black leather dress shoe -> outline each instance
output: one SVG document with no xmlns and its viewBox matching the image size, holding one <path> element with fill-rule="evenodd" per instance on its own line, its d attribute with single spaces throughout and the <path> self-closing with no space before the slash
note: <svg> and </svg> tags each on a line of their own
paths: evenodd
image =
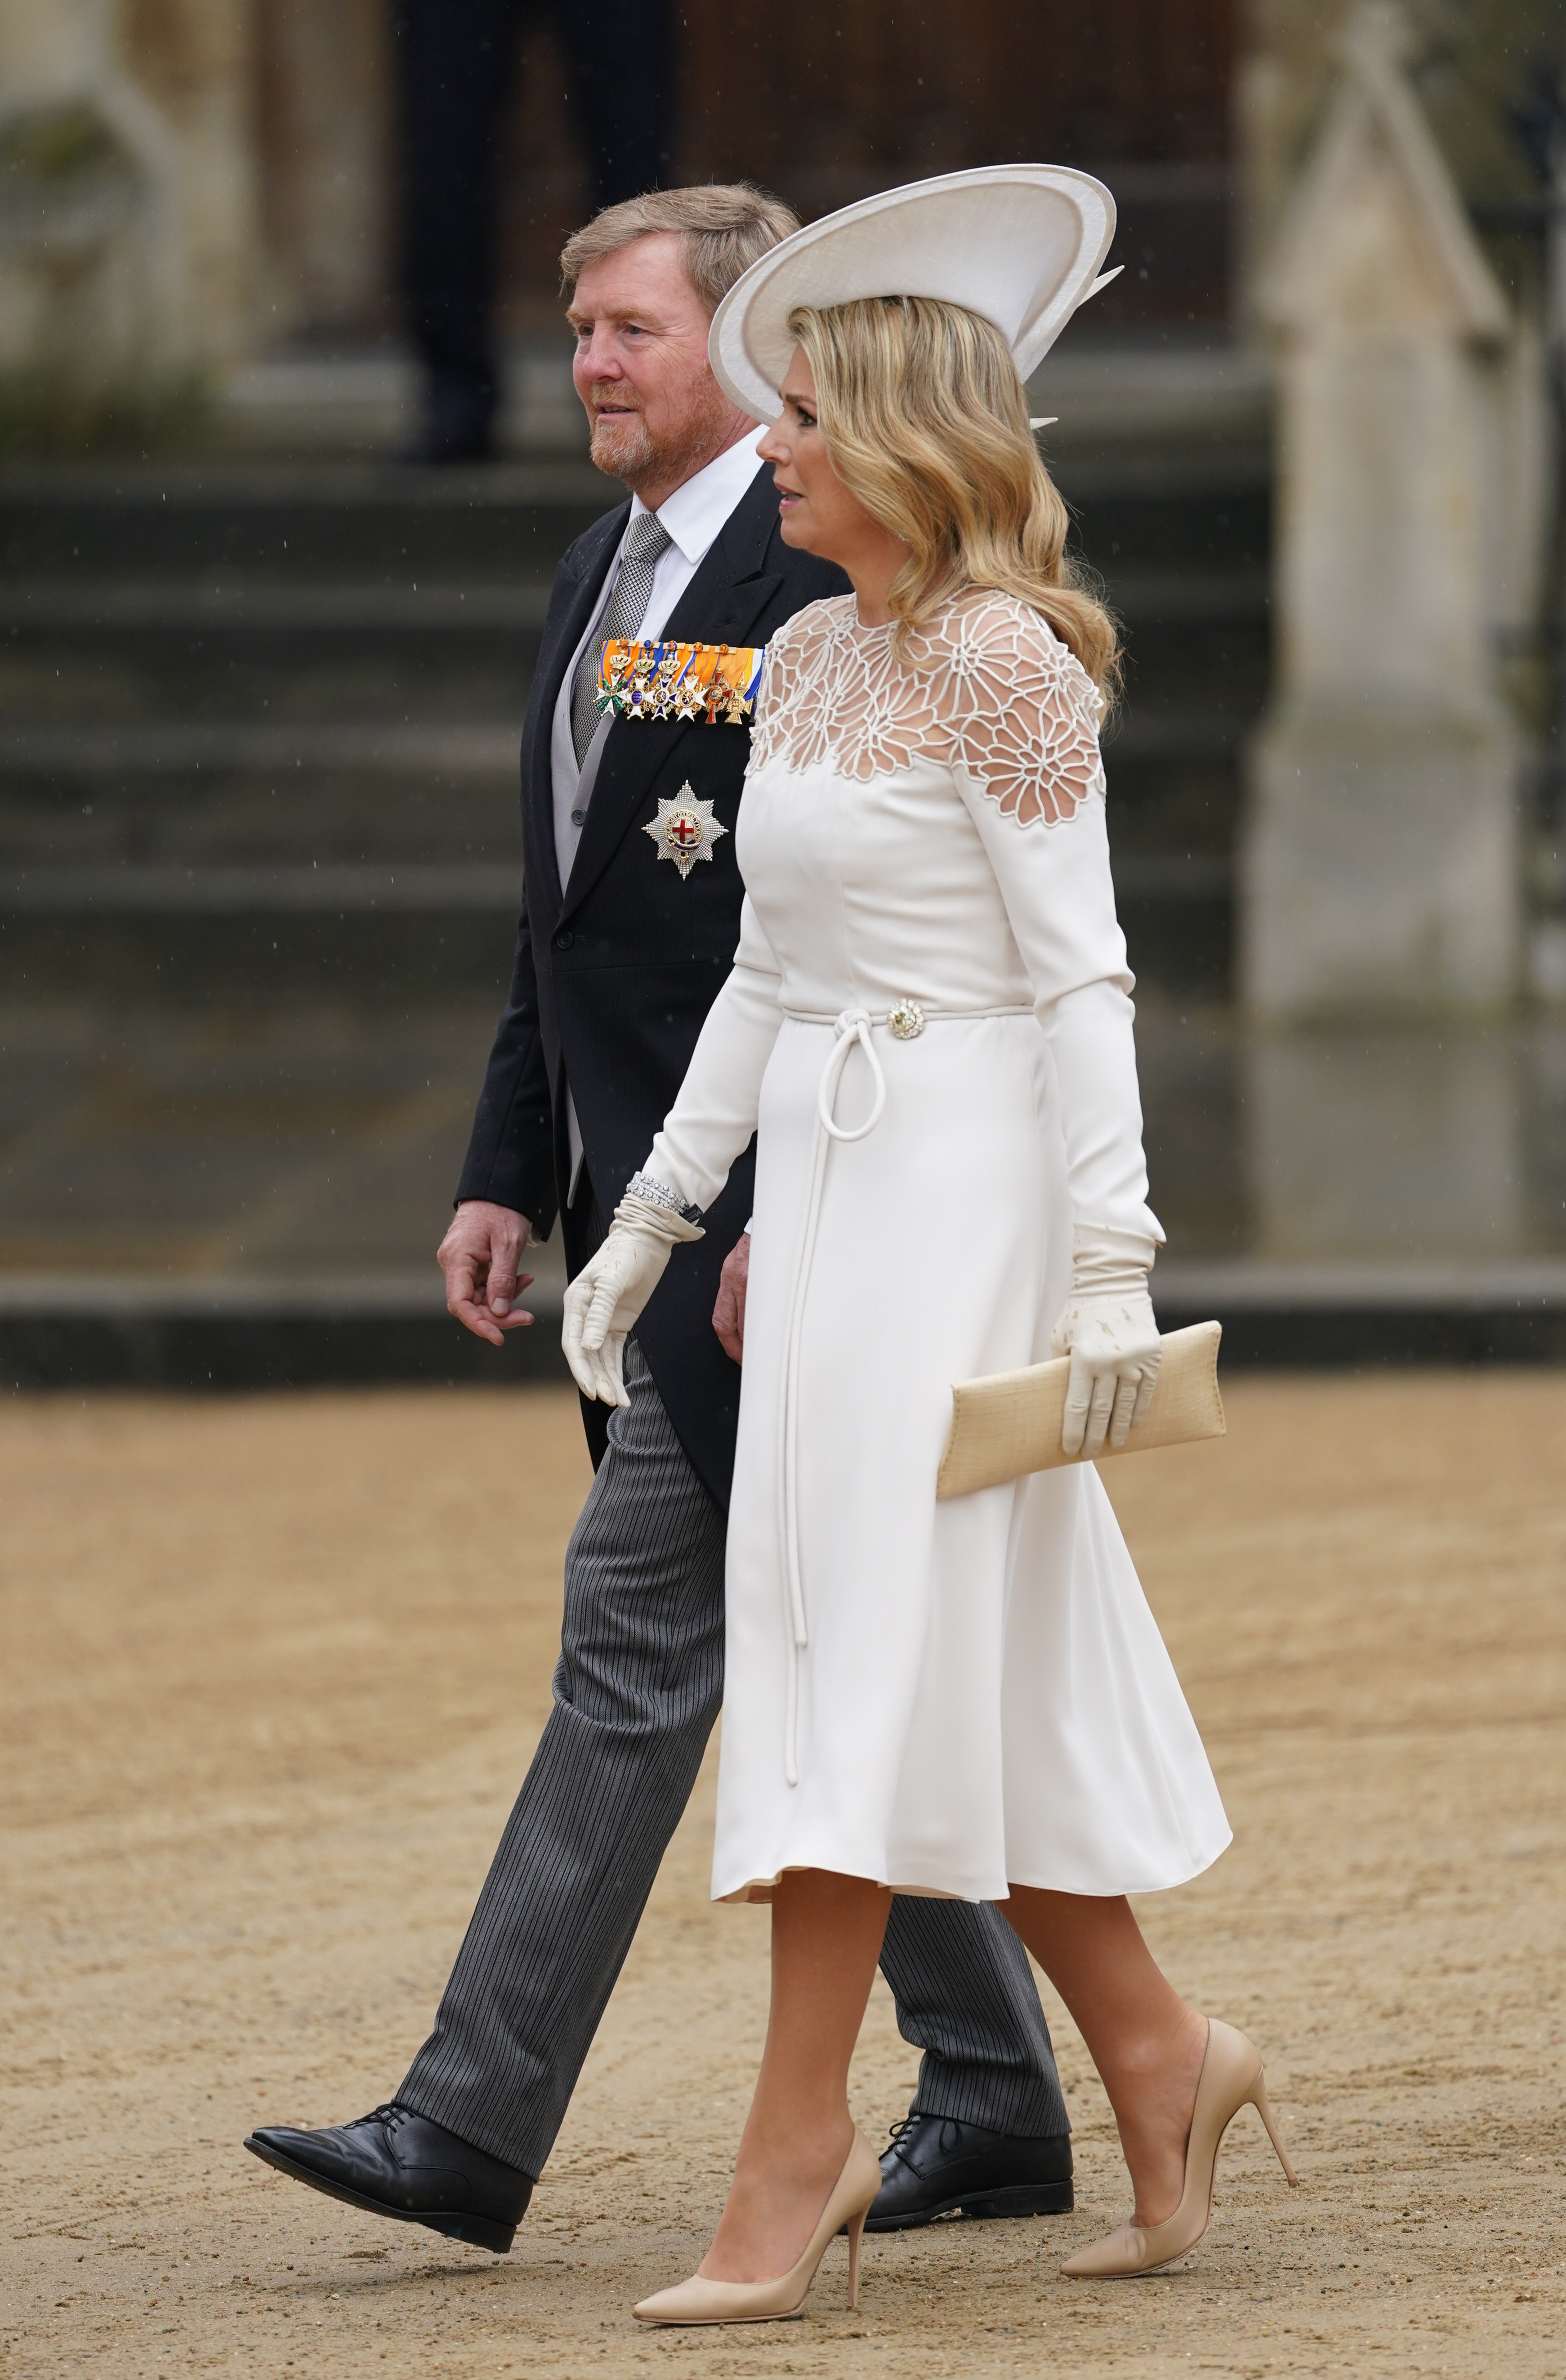
<svg viewBox="0 0 1566 2380">
<path fill-rule="evenodd" d="M 534 2187 L 533 2178 L 495 2159 L 410 2109 L 391 2103 L 346 2126 L 312 2131 L 275 2128 L 260 2129 L 245 2138 L 244 2147 L 279 2170 L 349 2204 L 395 2219 L 420 2223 L 444 2235 L 507 2253 Z"/>
<path fill-rule="evenodd" d="M 1074 2205 L 1073 2160 L 1069 2135 L 1032 2138 L 1012 2136 L 917 2110 L 892 2128 L 890 2143 L 880 2159 L 882 2185 L 867 2219 L 867 2230 L 880 2232 L 921 2226 L 941 2216 L 956 2213 L 977 2218 L 1027 2216 L 1071 2211 Z"/>
</svg>

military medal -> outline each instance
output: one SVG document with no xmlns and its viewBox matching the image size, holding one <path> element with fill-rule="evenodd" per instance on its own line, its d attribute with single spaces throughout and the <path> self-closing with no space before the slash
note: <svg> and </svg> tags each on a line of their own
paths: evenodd
<svg viewBox="0 0 1566 2380">
<path fill-rule="evenodd" d="M 621 715 L 625 708 L 625 682 L 629 672 L 631 656 L 635 649 L 623 642 L 605 649 L 595 693 L 595 701 L 600 715 Z"/>
<path fill-rule="evenodd" d="M 609 640 L 602 650 L 596 695 L 599 712 L 623 718 L 662 721 L 670 720 L 743 724 L 752 716 L 766 649 L 696 643 Z"/>
<path fill-rule="evenodd" d="M 659 798 L 657 820 L 647 824 L 642 831 L 656 842 L 659 859 L 672 859 L 684 880 L 698 861 L 712 861 L 714 843 L 729 832 L 713 815 L 714 802 L 697 798 L 688 781 L 674 799 Z"/>
</svg>

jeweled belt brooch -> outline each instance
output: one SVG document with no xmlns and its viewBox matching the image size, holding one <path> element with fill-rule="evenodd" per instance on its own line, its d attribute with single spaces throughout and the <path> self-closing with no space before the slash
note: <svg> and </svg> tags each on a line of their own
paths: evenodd
<svg viewBox="0 0 1566 2380">
<path fill-rule="evenodd" d="M 698 861 L 712 861 L 714 842 L 729 832 L 713 815 L 714 802 L 696 797 L 688 780 L 674 798 L 659 798 L 657 820 L 649 823 L 641 830 L 657 843 L 659 858 L 674 860 L 683 880 L 688 878 L 692 867 Z"/>
<path fill-rule="evenodd" d="M 659 721 L 703 721 L 707 723 L 745 723 L 752 715 L 766 649 L 696 643 L 611 641 L 603 647 L 596 692 L 599 712 L 623 718 Z"/>
</svg>

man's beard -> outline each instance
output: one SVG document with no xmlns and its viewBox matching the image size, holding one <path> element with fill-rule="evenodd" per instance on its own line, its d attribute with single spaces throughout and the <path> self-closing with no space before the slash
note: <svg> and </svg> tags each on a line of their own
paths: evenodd
<svg viewBox="0 0 1566 2380">
<path fill-rule="evenodd" d="M 655 476 L 661 458 L 639 411 L 625 411 L 600 415 L 593 424 L 589 451 L 592 462 L 604 473 L 622 479 L 632 489 Z"/>
<path fill-rule="evenodd" d="M 608 475 L 617 477 L 634 492 L 646 485 L 669 481 L 678 486 L 719 450 L 732 417 L 730 404 L 705 368 L 690 385 L 688 402 L 678 409 L 673 429 L 662 440 L 654 440 L 639 409 L 600 415 L 593 424 L 589 451 L 592 462 Z"/>
</svg>

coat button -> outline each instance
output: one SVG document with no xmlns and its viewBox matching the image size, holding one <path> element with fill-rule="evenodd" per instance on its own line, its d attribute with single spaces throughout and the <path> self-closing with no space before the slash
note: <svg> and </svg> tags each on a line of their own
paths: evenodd
<svg viewBox="0 0 1566 2380">
<path fill-rule="evenodd" d="M 553 946 L 557 952 L 567 952 L 574 946 L 575 937 L 573 930 L 567 928 L 563 928 L 553 936 Z"/>
</svg>

